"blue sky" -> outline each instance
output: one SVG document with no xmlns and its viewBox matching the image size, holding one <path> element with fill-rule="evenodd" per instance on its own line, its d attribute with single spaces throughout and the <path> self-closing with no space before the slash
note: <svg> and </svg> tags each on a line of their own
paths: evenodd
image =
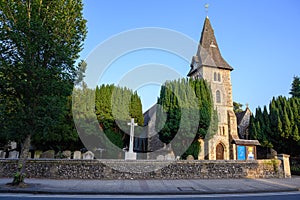
<svg viewBox="0 0 300 200">
<path fill-rule="evenodd" d="M 206 14 L 204 6 L 207 2 L 210 6 L 208 15 L 212 24 L 223 58 L 235 69 L 232 73 L 233 100 L 244 104 L 249 103 L 252 112 L 258 106 L 268 105 L 273 96 L 283 95 L 289 97 L 290 86 L 294 75 L 300 75 L 300 66 L 299 62 L 300 52 L 300 1 L 296 0 L 210 0 L 203 1 L 199 0 L 84 0 L 84 16 L 88 21 L 88 35 L 84 45 L 84 49 L 81 55 L 81 59 L 86 59 L 97 46 L 113 36 L 132 29 L 148 27 L 159 27 L 174 30 L 198 42 L 200 38 L 203 24 Z M 129 71 L 143 64 L 156 63 L 170 66 L 184 78 L 190 69 L 189 62 L 172 54 L 163 51 L 147 49 L 148 50 L 132 52 L 117 59 L 101 78 L 100 83 L 115 83 Z M 143 102 L 144 111 L 156 102 L 159 90 L 159 83 L 143 87 L 138 90 Z M 94 63 L 88 63 L 88 67 Z"/>
</svg>

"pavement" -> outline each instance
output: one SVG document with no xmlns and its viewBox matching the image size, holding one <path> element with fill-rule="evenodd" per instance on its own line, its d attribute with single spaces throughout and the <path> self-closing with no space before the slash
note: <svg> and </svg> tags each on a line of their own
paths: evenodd
<svg viewBox="0 0 300 200">
<path fill-rule="evenodd" d="M 205 194 L 220 194 L 253 193 L 283 192 L 300 191 L 300 177 L 291 177 L 293 178 L 281 179 L 206 179 L 172 180 L 64 180 L 42 179 L 24 179 L 28 187 L 18 188 L 7 185 L 13 179 L 0 178 L 0 193 L 19 193 L 44 194 L 89 195 L 87 194 L 96 195 L 143 195 L 170 195 Z"/>
</svg>

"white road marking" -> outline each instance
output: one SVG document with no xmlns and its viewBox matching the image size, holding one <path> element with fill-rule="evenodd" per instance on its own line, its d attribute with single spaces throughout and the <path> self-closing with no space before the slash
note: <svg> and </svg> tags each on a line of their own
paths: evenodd
<svg viewBox="0 0 300 200">
<path fill-rule="evenodd" d="M 106 198 L 110 199 L 116 198 L 125 199 L 130 198 L 134 199 L 141 198 L 145 199 L 154 198 L 179 198 L 177 199 L 184 198 L 197 198 L 201 197 L 210 198 L 233 197 L 245 197 L 249 196 L 253 197 L 272 196 L 300 195 L 300 192 L 281 192 L 277 193 L 252 193 L 230 194 L 216 194 L 194 195 L 55 195 L 25 194 L 0 194 L 0 197 L 16 197 L 37 198 L 59 198 L 80 199 L 84 198 L 89 199 L 93 199 Z"/>
</svg>

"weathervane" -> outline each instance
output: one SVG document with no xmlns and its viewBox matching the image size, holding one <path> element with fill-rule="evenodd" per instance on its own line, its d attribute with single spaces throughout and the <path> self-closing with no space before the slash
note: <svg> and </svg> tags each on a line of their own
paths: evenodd
<svg viewBox="0 0 300 200">
<path fill-rule="evenodd" d="M 207 2 L 205 5 L 206 16 L 208 16 L 209 4 Z"/>
</svg>

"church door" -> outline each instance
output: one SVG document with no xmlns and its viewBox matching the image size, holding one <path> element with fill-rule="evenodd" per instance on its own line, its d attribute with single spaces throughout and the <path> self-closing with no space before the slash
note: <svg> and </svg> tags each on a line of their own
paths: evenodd
<svg viewBox="0 0 300 200">
<path fill-rule="evenodd" d="M 220 143 L 219 143 L 216 148 L 216 159 L 219 160 L 224 160 L 224 148 L 222 144 Z"/>
</svg>

